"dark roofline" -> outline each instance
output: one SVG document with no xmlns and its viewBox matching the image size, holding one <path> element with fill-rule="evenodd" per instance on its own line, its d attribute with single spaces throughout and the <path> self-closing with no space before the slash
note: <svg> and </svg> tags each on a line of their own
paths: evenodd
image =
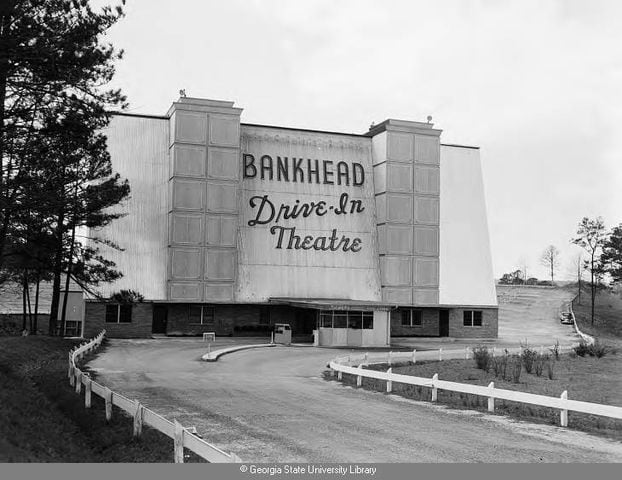
<svg viewBox="0 0 622 480">
<path fill-rule="evenodd" d="M 131 117 L 146 118 L 163 120 L 167 120 L 170 118 L 166 116 L 149 115 L 147 114 L 140 114 L 130 113 L 124 112 L 114 111 L 109 113 L 113 114 L 111 115 L 124 116 Z"/>
<path fill-rule="evenodd" d="M 291 131 L 297 131 L 313 133 L 329 134 L 338 135 L 352 136 L 360 138 L 368 138 L 368 135 L 364 134 L 359 134 L 343 132 L 327 131 L 311 129 L 288 127 L 279 126 L 271 125 L 257 124 L 247 123 L 242 123 L 239 125 L 244 126 L 264 128 L 270 128 L 286 130 Z"/>
<path fill-rule="evenodd" d="M 448 144 L 442 143 L 439 145 L 443 146 L 461 148 L 472 149 L 479 150 L 480 148 L 481 147 L 464 145 L 454 144 Z"/>
</svg>

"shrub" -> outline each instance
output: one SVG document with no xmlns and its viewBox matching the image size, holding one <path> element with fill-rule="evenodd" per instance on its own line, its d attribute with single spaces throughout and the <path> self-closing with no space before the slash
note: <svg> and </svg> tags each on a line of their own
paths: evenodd
<svg viewBox="0 0 622 480">
<path fill-rule="evenodd" d="M 530 374 L 533 370 L 534 364 L 539 354 L 534 350 L 527 347 L 523 349 L 521 354 L 522 360 L 525 367 L 526 372 Z"/>
<path fill-rule="evenodd" d="M 545 362 L 546 362 L 550 361 L 548 355 L 542 355 L 538 354 L 535 360 L 534 365 L 535 372 L 538 377 L 542 376 L 544 366 Z"/>
<path fill-rule="evenodd" d="M 488 347 L 484 346 L 473 347 L 473 357 L 475 361 L 477 368 L 485 371 L 489 371 L 490 366 L 491 362 L 491 355 L 488 349 Z"/>
<path fill-rule="evenodd" d="M 588 352 L 591 356 L 595 356 L 597 358 L 601 358 L 607 354 L 610 350 L 608 346 L 603 344 L 600 344 L 597 340 L 595 343 L 589 346 L 589 352 Z"/>
<path fill-rule="evenodd" d="M 553 354 L 555 356 L 555 360 L 559 360 L 560 352 L 560 348 L 559 339 L 558 341 L 557 339 L 555 344 L 550 350 Z"/>
<path fill-rule="evenodd" d="M 519 356 L 515 356 L 515 358 L 512 367 L 512 381 L 515 383 L 519 383 L 522 370 L 522 366 L 523 362 Z"/>
<path fill-rule="evenodd" d="M 494 373 L 495 377 L 504 379 L 506 375 L 507 369 L 508 359 L 509 355 L 506 348 L 505 355 L 498 357 L 492 357 L 491 360 Z"/>
<path fill-rule="evenodd" d="M 573 351 L 579 356 L 583 357 L 590 352 L 590 347 L 586 342 L 582 340 L 579 344 L 574 347 L 573 346 Z"/>
</svg>

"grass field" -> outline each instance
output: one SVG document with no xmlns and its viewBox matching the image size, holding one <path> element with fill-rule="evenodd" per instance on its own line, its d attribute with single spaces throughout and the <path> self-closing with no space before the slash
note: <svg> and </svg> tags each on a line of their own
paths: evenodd
<svg viewBox="0 0 622 480">
<path fill-rule="evenodd" d="M 442 380 L 485 385 L 495 381 L 495 387 L 558 397 L 566 389 L 569 398 L 603 404 L 622 406 L 622 378 L 619 373 L 622 369 L 622 299 L 618 294 L 602 293 L 597 297 L 595 325 L 591 325 L 589 319 L 589 294 L 583 295 L 583 305 L 575 305 L 574 310 L 580 328 L 611 348 L 611 352 L 602 358 L 561 355 L 558 361 L 553 361 L 553 380 L 549 379 L 546 370 L 541 377 L 522 371 L 519 383 L 496 378 L 494 372 L 477 369 L 474 360 L 447 360 L 440 362 L 424 362 L 394 367 L 392 372 L 431 378 L 436 372 Z M 549 408 L 497 400 L 495 413 L 531 421 L 559 425 L 559 411 Z M 569 427 L 622 440 L 622 421 L 569 411 Z M 438 402 L 451 407 L 487 411 L 487 398 L 438 390 Z M 417 400 L 429 401 L 431 394 L 428 388 L 393 383 L 393 393 Z M 386 382 L 364 378 L 361 387 L 379 391 L 386 391 Z M 521 306 L 526 302 L 524 295 L 503 299 L 512 308 L 513 301 Z M 354 376 L 343 375 L 344 383 L 355 386 L 356 381 Z M 386 371 L 387 365 L 369 367 Z M 545 294 L 547 290 L 542 290 L 541 295 Z"/>
<path fill-rule="evenodd" d="M 140 439 L 132 439 L 132 420 L 114 406 L 112 422 L 105 421 L 103 400 L 94 395 L 92 409 L 85 409 L 83 396 L 76 394 L 68 384 L 67 375 L 67 353 L 76 341 L 41 336 L 17 337 L 0 337 L 0 435 L 0 463 L 7 462 L 171 462 L 173 458 L 173 443 L 171 439 L 152 429 L 145 428 Z M 194 454 L 187 461 L 199 460 Z"/>
</svg>

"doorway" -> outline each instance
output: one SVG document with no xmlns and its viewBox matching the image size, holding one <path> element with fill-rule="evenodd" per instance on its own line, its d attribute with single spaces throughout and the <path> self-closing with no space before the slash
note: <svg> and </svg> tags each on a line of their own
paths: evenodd
<svg viewBox="0 0 622 480">
<path fill-rule="evenodd" d="M 153 305 L 152 324 L 152 333 L 157 334 L 166 334 L 167 330 L 167 315 L 168 309 L 167 305 Z"/>
<path fill-rule="evenodd" d="M 441 309 L 439 312 L 439 337 L 449 337 L 449 310 Z"/>
</svg>

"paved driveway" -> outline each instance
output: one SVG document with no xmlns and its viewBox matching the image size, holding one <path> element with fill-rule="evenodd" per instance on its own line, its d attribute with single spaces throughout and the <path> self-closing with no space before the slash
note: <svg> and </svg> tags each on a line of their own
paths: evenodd
<svg viewBox="0 0 622 480">
<path fill-rule="evenodd" d="M 601 462 L 622 461 L 622 444 L 571 430 L 548 426 L 514 422 L 504 417 L 449 410 L 426 403 L 414 402 L 383 394 L 354 389 L 323 380 L 321 374 L 328 360 L 344 351 L 307 347 L 281 347 L 243 351 L 225 356 L 215 363 L 200 362 L 199 358 L 205 351 L 205 345 L 194 339 L 162 340 L 111 340 L 107 350 L 89 364 L 99 372 L 99 380 L 113 389 L 139 401 L 170 419 L 176 418 L 185 426 L 195 426 L 205 439 L 225 450 L 235 452 L 245 461 L 266 462 Z"/>
</svg>

